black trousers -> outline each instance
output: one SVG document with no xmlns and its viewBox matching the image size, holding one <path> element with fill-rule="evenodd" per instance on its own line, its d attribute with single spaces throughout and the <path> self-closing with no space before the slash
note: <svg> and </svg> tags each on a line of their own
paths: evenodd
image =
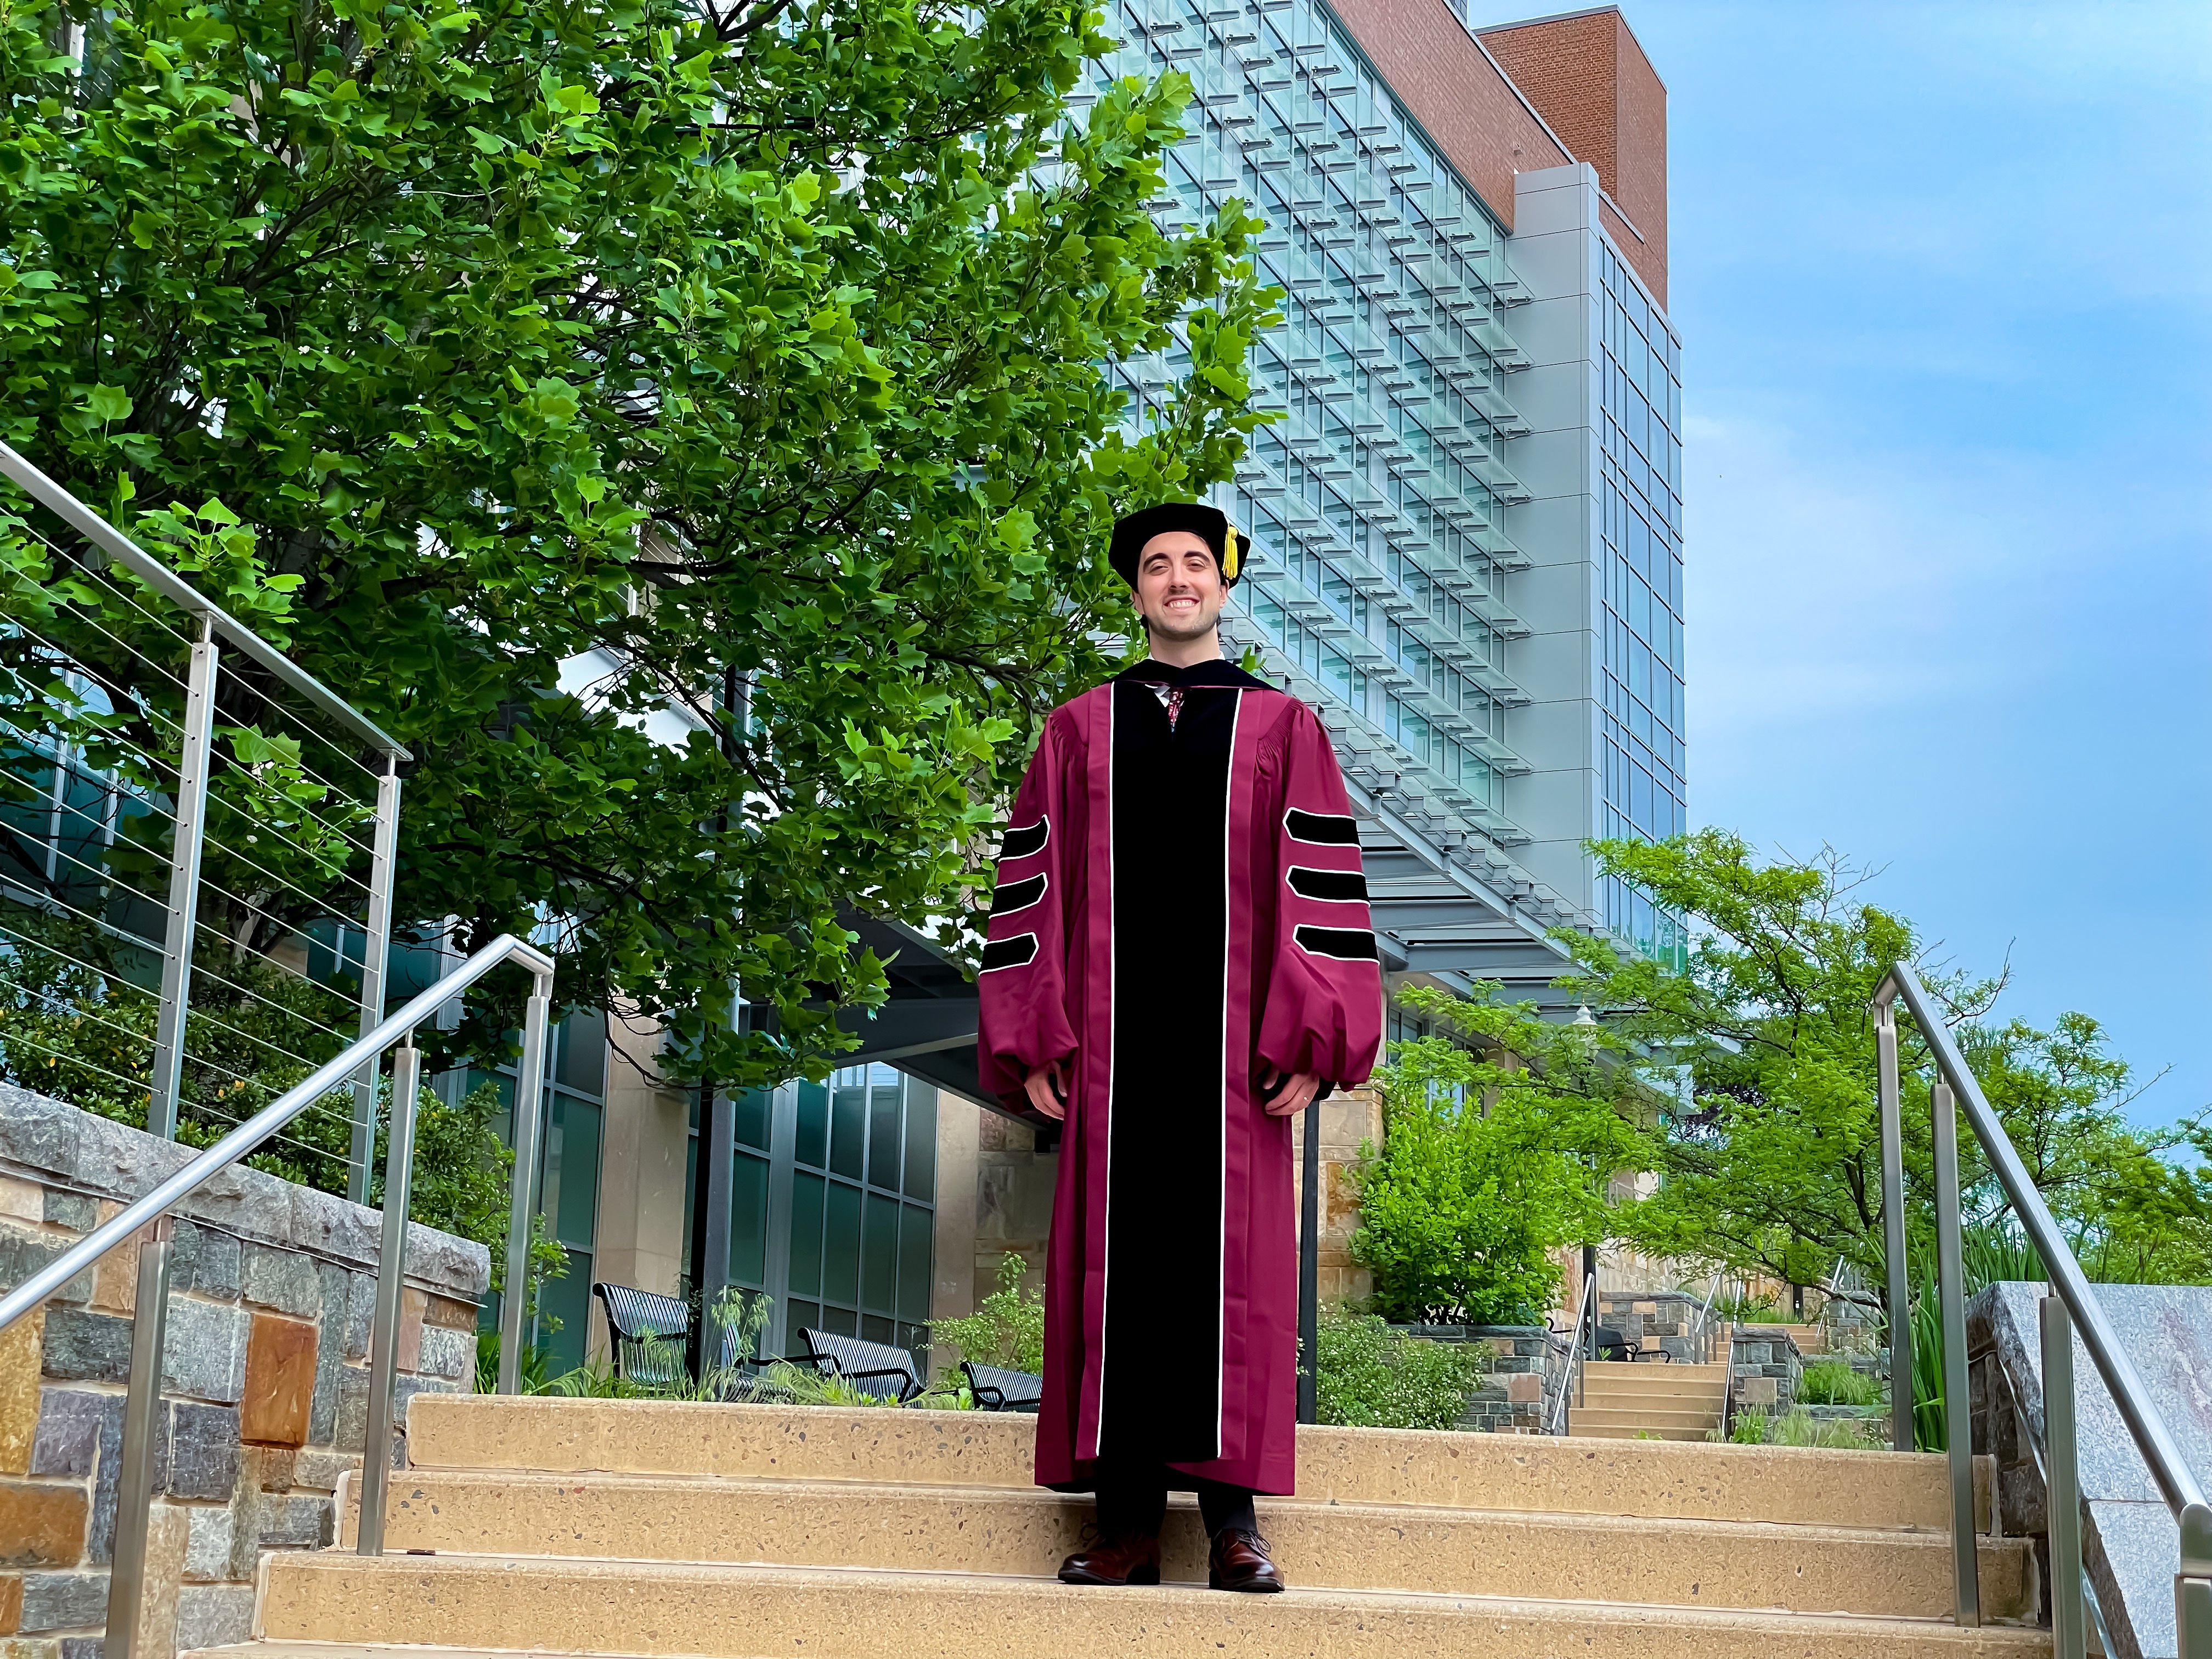
<svg viewBox="0 0 2212 1659">
<path fill-rule="evenodd" d="M 1209 1538 L 1218 1535 L 1224 1529 L 1257 1530 L 1252 1492 L 1247 1489 L 1194 1476 L 1170 1474 L 1164 1466 L 1101 1471 L 1096 1489 L 1098 1528 L 1106 1539 L 1157 1537 L 1162 1528 L 1171 1482 L 1176 1490 L 1196 1489 L 1202 1522 Z"/>
</svg>

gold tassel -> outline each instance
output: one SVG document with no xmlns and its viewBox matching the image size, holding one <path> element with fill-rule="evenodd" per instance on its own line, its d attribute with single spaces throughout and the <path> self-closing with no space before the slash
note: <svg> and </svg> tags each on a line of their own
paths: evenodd
<svg viewBox="0 0 2212 1659">
<path fill-rule="evenodd" d="M 1224 531 L 1224 555 L 1222 562 L 1223 573 L 1225 580 L 1233 580 L 1237 577 L 1240 564 L 1238 533 L 1234 527 L 1227 527 Z"/>
</svg>

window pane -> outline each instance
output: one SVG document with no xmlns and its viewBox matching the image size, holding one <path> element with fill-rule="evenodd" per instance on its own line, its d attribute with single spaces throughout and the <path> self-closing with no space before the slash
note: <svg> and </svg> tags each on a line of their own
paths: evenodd
<svg viewBox="0 0 2212 1659">
<path fill-rule="evenodd" d="M 757 1288 L 765 1284 L 765 1252 L 767 1225 L 769 1162 L 740 1152 L 734 1156 L 732 1188 L 729 1275 L 732 1281 Z"/>
<path fill-rule="evenodd" d="M 897 1200 L 872 1193 L 867 1195 L 862 1249 L 861 1304 L 866 1308 L 887 1311 L 894 1309 L 896 1292 L 899 1212 Z"/>
<path fill-rule="evenodd" d="M 567 1271 L 564 1277 L 543 1284 L 538 1293 L 538 1329 L 537 1345 L 549 1351 L 548 1373 L 557 1376 L 583 1364 L 587 1333 L 593 1258 L 588 1251 L 567 1250 Z M 553 1318 L 560 1321 L 560 1329 L 550 1329 Z"/>
<path fill-rule="evenodd" d="M 732 1098 L 734 1139 L 739 1144 L 764 1151 L 768 1149 L 772 1092 L 766 1090 L 752 1090 L 741 1092 Z"/>
<path fill-rule="evenodd" d="M 901 1085 L 895 1074 L 890 1082 L 878 1082 L 871 1091 L 870 1154 L 868 1163 L 869 1184 L 895 1192 L 899 1189 L 902 1146 L 900 1130 Z"/>
<path fill-rule="evenodd" d="M 866 1089 L 854 1086 L 836 1089 L 833 1097 L 830 1168 L 836 1173 L 860 1179 L 863 1166 L 863 1146 L 866 1125 Z"/>
<path fill-rule="evenodd" d="M 793 1353 L 799 1352 L 803 1346 L 797 1334 L 802 1329 L 822 1328 L 822 1309 L 817 1303 L 793 1299 L 787 1304 L 787 1348 Z"/>
<path fill-rule="evenodd" d="M 825 1306 L 822 1314 L 821 1328 L 840 1334 L 855 1336 L 859 1334 L 857 1313 L 852 1310 Z"/>
<path fill-rule="evenodd" d="M 823 1294 L 824 1300 L 850 1304 L 858 1303 L 860 1261 L 860 1190 L 838 1182 L 830 1182 L 826 1192 L 823 1257 Z"/>
<path fill-rule="evenodd" d="M 822 1176 L 795 1171 L 793 1180 L 789 1288 L 793 1294 L 815 1295 L 820 1292 L 823 1257 L 823 1197 L 824 1182 Z"/>
<path fill-rule="evenodd" d="M 798 1085 L 797 1131 L 794 1155 L 797 1163 L 819 1169 L 826 1164 L 829 1104 L 829 1091 L 823 1085 L 802 1080 Z"/>
<path fill-rule="evenodd" d="M 933 1203 L 934 1192 L 937 1100 L 935 1089 L 917 1084 L 909 1090 L 907 1110 L 904 1170 L 904 1190 L 907 1197 Z"/>
<path fill-rule="evenodd" d="M 558 1164 L 549 1159 L 548 1188 L 558 1187 L 554 1209 L 556 1218 L 556 1236 L 562 1243 L 588 1249 L 592 1245 L 595 1220 L 601 1108 L 573 1097 L 556 1093 L 554 1099 L 555 1134 L 551 1142 Z"/>
<path fill-rule="evenodd" d="M 896 1312 L 902 1318 L 911 1321 L 927 1318 L 932 1285 L 932 1253 L 933 1218 L 930 1211 L 909 1204 L 901 1209 Z"/>
<path fill-rule="evenodd" d="M 556 1080 L 566 1086 L 592 1096 L 604 1095 L 606 1040 L 606 1021 L 605 1012 L 574 1012 L 561 1021 Z"/>
<path fill-rule="evenodd" d="M 864 1340 L 890 1345 L 894 1344 L 896 1338 L 896 1328 L 891 1320 L 878 1316 L 866 1315 L 860 1318 L 859 1334 Z"/>
</svg>

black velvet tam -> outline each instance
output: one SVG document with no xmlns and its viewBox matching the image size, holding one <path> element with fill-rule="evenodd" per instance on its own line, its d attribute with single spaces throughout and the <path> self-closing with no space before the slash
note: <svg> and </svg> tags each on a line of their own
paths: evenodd
<svg viewBox="0 0 2212 1659">
<path fill-rule="evenodd" d="M 1231 527 L 1220 509 L 1200 503 L 1164 503 L 1133 513 L 1116 521 L 1108 553 L 1110 566 L 1133 591 L 1138 585 L 1138 561 L 1144 547 L 1153 538 L 1170 532 L 1188 531 L 1199 536 L 1209 547 L 1228 582 L 1234 583 L 1249 556 L 1249 543 Z"/>
</svg>

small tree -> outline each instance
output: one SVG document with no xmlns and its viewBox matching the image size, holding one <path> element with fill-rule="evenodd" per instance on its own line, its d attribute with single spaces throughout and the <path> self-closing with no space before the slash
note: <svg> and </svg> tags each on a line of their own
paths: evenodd
<svg viewBox="0 0 2212 1659">
<path fill-rule="evenodd" d="M 931 1321 L 932 1346 L 948 1343 L 967 1361 L 1037 1374 L 1042 1373 L 1045 1304 L 1041 1292 L 1022 1287 L 1026 1265 L 1021 1255 L 1009 1250 L 1003 1255 L 998 1269 L 998 1289 L 982 1300 L 973 1316 Z"/>
<path fill-rule="evenodd" d="M 1403 999 L 1446 1020 L 1465 1041 L 1434 1036 L 1392 1045 L 1393 1060 L 1377 1074 L 1385 1109 L 1382 1146 L 1367 1145 L 1353 1174 L 1363 1214 L 1352 1251 L 1376 1276 L 1377 1309 L 1391 1320 L 1522 1324 L 1540 1319 L 1558 1285 L 1551 1253 L 1563 1244 L 1595 1239 L 1611 1229 L 1602 1188 L 1613 1171 L 1640 1167 L 1641 1137 L 1632 1120 L 1650 1115 L 1628 1054 L 1601 1030 L 1546 1023 L 1529 1004 L 1507 1005 L 1416 988 Z"/>
<path fill-rule="evenodd" d="M 1652 1097 L 1659 1109 L 1645 1166 L 1660 1178 L 1654 1195 L 1619 1218 L 1616 1230 L 1656 1255 L 1705 1260 L 1802 1285 L 1827 1279 L 1838 1255 L 1879 1284 L 1883 1277 L 1876 1045 L 1870 999 L 1893 963 L 1921 960 L 1921 945 L 1907 921 L 1863 901 L 1863 875 L 1832 852 L 1809 861 L 1757 860 L 1741 837 L 1710 830 L 1663 843 L 1596 842 L 1604 870 L 1633 881 L 1688 921 L 1697 942 L 1685 973 L 1620 952 L 1607 940 L 1561 933 L 1589 974 L 1577 988 L 1626 1042 L 1674 1064 L 1681 1086 Z M 2094 1273 L 2146 1281 L 2200 1282 L 2212 1255 L 2212 1182 L 2173 1155 L 2212 1144 L 2201 1115 L 2155 1131 L 2135 1127 L 2127 1110 L 2142 1091 L 2094 1018 L 2065 1013 L 2050 1031 L 1987 1019 L 2005 980 L 1942 972 L 1922 961 L 1919 970 L 2040 1193 Z M 1908 1018 L 1899 1023 L 1908 1226 L 1916 1240 L 1931 1223 L 1930 1052 Z M 1961 1131 L 1961 1179 L 1967 1219 L 2005 1224 L 2010 1206 L 1973 1137 Z"/>
</svg>

